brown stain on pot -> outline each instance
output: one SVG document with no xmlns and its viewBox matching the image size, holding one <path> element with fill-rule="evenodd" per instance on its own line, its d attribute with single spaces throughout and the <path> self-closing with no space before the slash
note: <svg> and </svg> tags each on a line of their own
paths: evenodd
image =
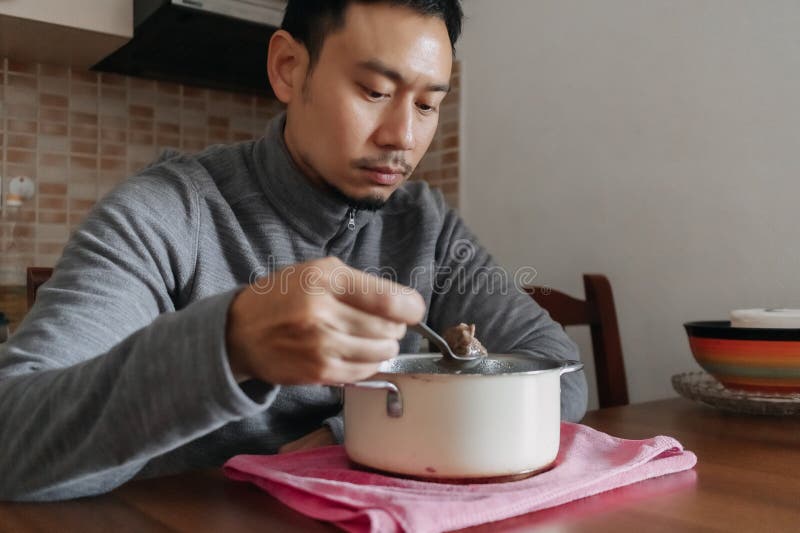
<svg viewBox="0 0 800 533">
<path fill-rule="evenodd" d="M 423 476 L 395 473 L 384 470 L 363 465 L 352 460 L 348 460 L 350 468 L 357 470 L 364 471 L 397 478 L 445 484 L 456 484 L 460 485 L 471 484 L 485 484 L 504 483 L 518 481 L 546 472 L 556 467 L 559 461 L 557 457 L 557 459 L 545 466 L 540 468 L 515 474 L 501 475 L 500 476 L 452 478 L 443 477 Z M 430 473 L 436 472 L 432 467 L 426 467 L 425 470 Z"/>
</svg>

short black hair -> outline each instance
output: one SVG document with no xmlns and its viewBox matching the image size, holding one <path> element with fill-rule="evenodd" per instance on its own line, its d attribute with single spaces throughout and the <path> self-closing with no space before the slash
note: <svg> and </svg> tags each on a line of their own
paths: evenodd
<svg viewBox="0 0 800 533">
<path fill-rule="evenodd" d="M 288 0 L 281 28 L 291 34 L 293 38 L 305 45 L 309 53 L 312 68 L 320 54 L 325 38 L 331 33 L 342 28 L 345 22 L 345 11 L 350 4 L 374 4 L 381 3 L 410 8 L 425 16 L 434 16 L 442 19 L 446 26 L 454 54 L 455 44 L 459 37 L 462 29 L 463 13 L 460 0 Z"/>
</svg>

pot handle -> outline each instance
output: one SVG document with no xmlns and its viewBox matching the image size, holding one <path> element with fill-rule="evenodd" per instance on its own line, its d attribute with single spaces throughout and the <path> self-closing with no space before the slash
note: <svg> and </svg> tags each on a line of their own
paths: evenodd
<svg viewBox="0 0 800 533">
<path fill-rule="evenodd" d="M 564 360 L 560 369 L 560 375 L 577 371 L 584 369 L 584 364 L 582 362 L 573 360 Z"/>
<path fill-rule="evenodd" d="M 347 383 L 342 386 L 346 387 L 361 388 L 365 389 L 380 390 L 384 389 L 387 390 L 387 396 L 386 407 L 387 415 L 392 418 L 398 418 L 402 416 L 403 412 L 403 408 L 402 397 L 399 389 L 395 384 L 388 381 L 376 380 L 363 381 L 351 383 Z"/>
</svg>

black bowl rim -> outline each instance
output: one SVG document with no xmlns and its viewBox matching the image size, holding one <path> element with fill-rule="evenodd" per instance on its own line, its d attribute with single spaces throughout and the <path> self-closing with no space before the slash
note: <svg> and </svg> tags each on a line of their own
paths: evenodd
<svg viewBox="0 0 800 533">
<path fill-rule="evenodd" d="M 800 329 L 768 328 L 750 328 L 732 327 L 729 321 L 695 321 L 683 323 L 687 333 L 690 337 L 723 339 L 730 340 L 787 341 L 800 341 Z"/>
</svg>

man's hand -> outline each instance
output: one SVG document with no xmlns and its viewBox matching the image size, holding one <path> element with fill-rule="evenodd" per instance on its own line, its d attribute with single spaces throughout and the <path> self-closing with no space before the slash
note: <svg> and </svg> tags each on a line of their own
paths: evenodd
<svg viewBox="0 0 800 533">
<path fill-rule="evenodd" d="M 235 297 L 229 309 L 226 338 L 230 366 L 238 381 L 255 378 L 274 384 L 332 384 L 354 382 L 368 377 L 376 372 L 380 363 L 397 355 L 399 351 L 399 341 L 406 333 L 406 325 L 419 322 L 424 316 L 425 304 L 420 294 L 412 289 L 349 267 L 337 259 L 330 257 L 289 267 L 261 280 L 263 290 L 245 289 Z"/>
<path fill-rule="evenodd" d="M 336 444 L 333 434 L 328 427 L 322 427 L 294 441 L 288 443 L 280 447 L 278 451 L 279 454 L 316 448 L 319 447 L 328 446 Z"/>
</svg>

